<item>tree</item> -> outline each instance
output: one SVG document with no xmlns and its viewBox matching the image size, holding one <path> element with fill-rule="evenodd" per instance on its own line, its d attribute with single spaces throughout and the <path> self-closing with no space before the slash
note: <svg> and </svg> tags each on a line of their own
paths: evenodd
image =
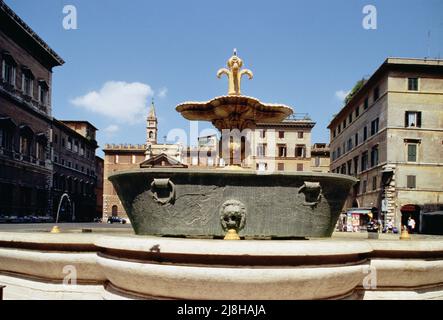
<svg viewBox="0 0 443 320">
<path fill-rule="evenodd" d="M 360 79 L 362 80 L 357 81 L 357 82 L 353 88 L 350 92 L 346 97 L 344 101 L 345 105 L 349 103 L 349 102 L 354 96 L 361 88 L 365 84 L 367 80 L 364 78 Z"/>
</svg>

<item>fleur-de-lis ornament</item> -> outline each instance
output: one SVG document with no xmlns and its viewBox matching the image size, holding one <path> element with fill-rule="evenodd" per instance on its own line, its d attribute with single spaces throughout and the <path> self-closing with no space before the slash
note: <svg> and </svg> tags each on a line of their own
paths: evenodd
<svg viewBox="0 0 443 320">
<path fill-rule="evenodd" d="M 224 68 L 220 69 L 217 73 L 217 77 L 220 78 L 224 74 L 226 74 L 228 78 L 228 95 L 241 95 L 241 79 L 243 75 L 247 75 L 251 79 L 253 78 L 253 74 L 251 70 L 245 69 L 241 69 L 243 65 L 243 61 L 238 57 L 236 49 L 234 49 L 233 56 L 228 60 L 227 65 L 228 69 Z"/>
</svg>

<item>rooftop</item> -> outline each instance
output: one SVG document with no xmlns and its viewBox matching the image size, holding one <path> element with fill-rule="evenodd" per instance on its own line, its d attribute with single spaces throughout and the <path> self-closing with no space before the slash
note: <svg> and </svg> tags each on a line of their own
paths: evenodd
<svg viewBox="0 0 443 320">
<path fill-rule="evenodd" d="M 25 48 L 32 52 L 37 54 L 41 59 L 43 63 L 50 67 L 63 65 L 65 62 L 55 51 L 51 49 L 47 43 L 43 40 L 2 0 L 0 0 L 0 27 L 4 33 L 15 39 L 15 41 Z"/>
<path fill-rule="evenodd" d="M 328 126 L 329 129 L 336 124 L 347 112 L 352 107 L 361 99 L 370 87 L 377 83 L 382 76 L 387 72 L 391 70 L 418 70 L 434 71 L 440 74 L 443 72 L 443 59 L 409 58 L 404 58 L 388 57 L 383 63 L 374 73 L 354 95 L 348 103 L 344 105 L 342 109 L 335 115 Z"/>
</svg>

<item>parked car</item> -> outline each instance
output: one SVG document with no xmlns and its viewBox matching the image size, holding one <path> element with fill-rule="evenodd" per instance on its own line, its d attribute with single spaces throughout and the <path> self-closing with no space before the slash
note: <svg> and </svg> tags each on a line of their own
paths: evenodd
<svg viewBox="0 0 443 320">
<path fill-rule="evenodd" d="M 113 217 L 108 217 L 107 222 L 107 223 L 111 224 L 115 223 L 126 224 L 126 219 L 118 217 L 112 216 Z"/>
<path fill-rule="evenodd" d="M 102 223 L 102 218 L 97 217 L 96 219 L 95 217 L 93 221 L 96 223 Z"/>
</svg>

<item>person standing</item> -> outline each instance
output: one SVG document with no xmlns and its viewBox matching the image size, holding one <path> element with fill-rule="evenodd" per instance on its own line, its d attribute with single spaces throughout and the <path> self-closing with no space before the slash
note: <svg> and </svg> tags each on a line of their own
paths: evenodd
<svg viewBox="0 0 443 320">
<path fill-rule="evenodd" d="M 416 222 L 415 221 L 412 217 L 409 217 L 408 221 L 408 225 L 409 233 L 412 233 L 410 234 L 414 233 L 415 229 Z"/>
</svg>

